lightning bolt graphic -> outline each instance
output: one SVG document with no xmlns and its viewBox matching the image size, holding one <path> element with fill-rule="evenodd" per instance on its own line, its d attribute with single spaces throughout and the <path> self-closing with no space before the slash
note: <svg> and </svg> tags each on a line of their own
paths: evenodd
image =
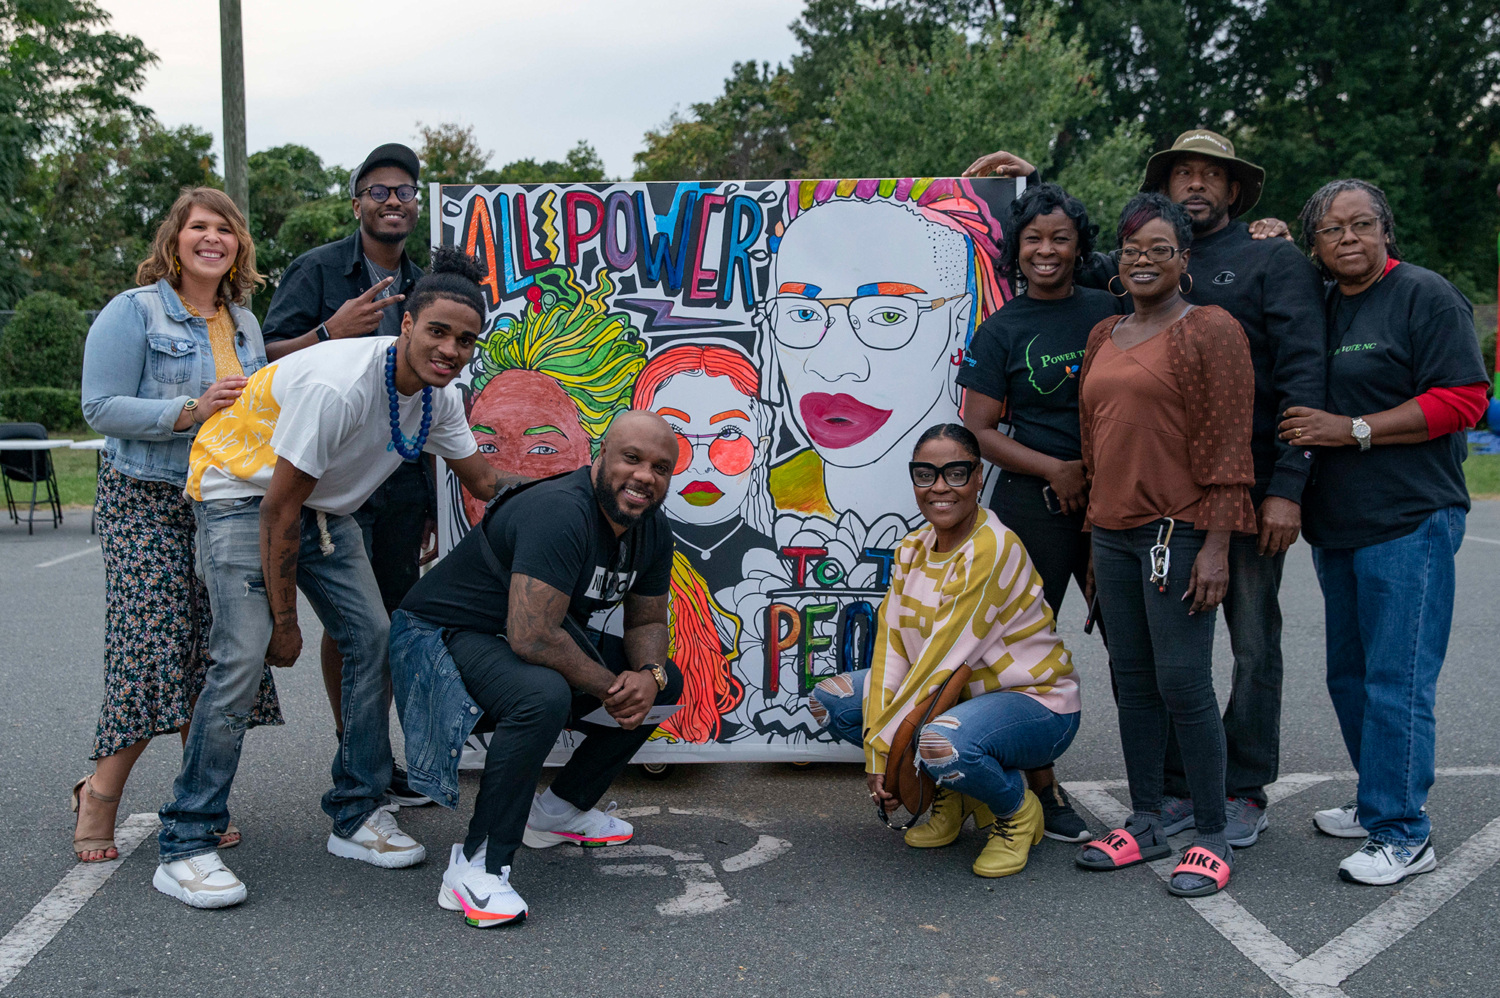
<svg viewBox="0 0 1500 998">
<path fill-rule="evenodd" d="M 542 246 L 550 260 L 555 264 L 560 258 L 558 243 L 559 232 L 557 225 L 558 214 L 553 205 L 556 197 L 555 191 L 547 190 L 535 208 L 535 215 L 539 218 L 541 231 L 545 237 Z"/>
<path fill-rule="evenodd" d="M 670 300 L 639 298 L 618 298 L 614 304 L 646 316 L 642 332 L 647 333 L 693 329 L 703 329 L 741 324 L 731 320 L 704 319 L 691 316 L 673 315 L 673 310 L 676 303 Z"/>
</svg>

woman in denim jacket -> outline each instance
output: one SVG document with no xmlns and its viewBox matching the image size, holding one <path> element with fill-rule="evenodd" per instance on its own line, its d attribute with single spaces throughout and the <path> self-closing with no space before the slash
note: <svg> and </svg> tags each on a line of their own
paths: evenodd
<svg viewBox="0 0 1500 998">
<path fill-rule="evenodd" d="M 208 662 L 209 601 L 195 568 L 194 521 L 190 502 L 183 493 L 192 439 L 205 420 L 237 399 L 248 375 L 267 364 L 258 322 L 242 303 L 257 282 L 254 247 L 242 212 L 224 192 L 201 187 L 184 190 L 156 231 L 150 254 L 136 270 L 137 287 L 115 296 L 94 321 L 85 344 L 81 407 L 90 426 L 107 437 L 98 490 L 98 525 L 106 579 L 105 694 L 92 755 L 97 769 L 73 786 L 72 805 L 78 815 L 73 848 L 82 862 L 116 859 L 113 835 L 118 803 L 132 766 L 153 736 L 177 731 L 185 738 Z M 250 723 L 282 723 L 268 669 Z M 238 831 L 229 826 L 220 847 L 238 844 Z"/>
</svg>

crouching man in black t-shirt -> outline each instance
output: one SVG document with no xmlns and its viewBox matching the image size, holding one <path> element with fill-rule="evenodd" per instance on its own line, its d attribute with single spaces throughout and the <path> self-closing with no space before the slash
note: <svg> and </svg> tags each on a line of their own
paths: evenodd
<svg viewBox="0 0 1500 998">
<path fill-rule="evenodd" d="M 412 785 L 449 808 L 458 801 L 457 767 L 463 743 L 483 713 L 496 723 L 466 841 L 452 847 L 438 901 L 443 908 L 463 911 L 469 925 L 487 927 L 524 919 L 528 907 L 508 881 L 513 855 L 522 842 L 531 847 L 621 845 L 633 836 L 631 824 L 593 807 L 656 726 L 643 723 L 651 706 L 676 704 L 683 679 L 668 658 L 668 594 L 674 540 L 662 507 L 677 454 L 674 435 L 660 416 L 628 411 L 613 420 L 593 466 L 523 486 L 494 501 L 481 523 L 412 589 L 391 621 L 390 663 Z M 565 725 L 585 736 L 548 790 L 534 795 L 543 764 Z M 624 601 L 623 639 L 584 630 L 592 613 Z M 618 727 L 582 720 L 601 706 Z"/>
</svg>

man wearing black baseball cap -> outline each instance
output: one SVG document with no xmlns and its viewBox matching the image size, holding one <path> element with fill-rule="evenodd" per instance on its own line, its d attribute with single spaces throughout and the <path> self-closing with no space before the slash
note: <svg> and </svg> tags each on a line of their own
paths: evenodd
<svg viewBox="0 0 1500 998">
<path fill-rule="evenodd" d="M 1285 553 L 1301 531 L 1301 497 L 1313 462 L 1310 450 L 1290 447 L 1277 436 L 1279 413 L 1325 395 L 1325 330 L 1321 282 L 1310 261 L 1284 235 L 1287 228 L 1274 220 L 1257 221 L 1254 232 L 1238 219 L 1257 204 L 1266 180 L 1263 168 L 1237 156 L 1232 141 L 1207 128 L 1196 128 L 1180 134 L 1170 147 L 1150 157 L 1140 190 L 1161 192 L 1186 208 L 1192 220 L 1193 236 L 1184 298 L 1193 305 L 1219 305 L 1239 322 L 1248 338 L 1255 375 L 1252 433 L 1258 536 L 1237 536 L 1231 541 L 1229 590 L 1222 604 L 1235 662 L 1229 702 L 1224 715 L 1227 754 L 1228 840 L 1235 848 L 1253 845 L 1267 825 L 1265 787 L 1278 776 L 1282 676 L 1280 588 Z M 1169 835 L 1193 825 L 1193 809 L 1174 736 L 1169 741 L 1162 818 Z M 964 176 L 1029 177 L 1036 169 L 1022 158 L 1002 151 L 976 159 Z M 1102 288 L 1118 271 L 1117 255 L 1096 254 L 1079 269 L 1078 284 Z"/>
<path fill-rule="evenodd" d="M 351 174 L 348 191 L 358 227 L 351 235 L 302 254 L 283 273 L 262 326 L 270 361 L 327 340 L 376 335 L 399 336 L 405 296 L 423 272 L 405 253 L 406 240 L 418 223 L 420 163 L 415 151 L 399 142 L 377 146 Z M 395 610 L 419 576 L 419 558 L 428 522 L 436 511 L 426 458 L 403 463 L 353 516 L 363 529 L 366 548 L 387 612 Z M 337 728 L 341 725 L 342 659 L 335 643 L 325 633 L 321 650 L 324 683 Z M 392 800 L 412 807 L 431 800 L 408 789 L 404 771 L 397 767 L 388 793 Z"/>
</svg>

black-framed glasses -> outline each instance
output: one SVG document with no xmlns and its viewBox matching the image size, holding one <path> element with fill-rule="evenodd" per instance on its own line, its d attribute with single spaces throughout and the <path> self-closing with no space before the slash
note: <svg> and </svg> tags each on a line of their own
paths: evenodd
<svg viewBox="0 0 1500 998">
<path fill-rule="evenodd" d="M 1341 241 L 1346 230 L 1350 230 L 1357 238 L 1364 239 L 1370 237 L 1378 230 L 1379 220 L 1373 216 L 1356 220 L 1347 226 L 1337 225 L 1316 229 L 1313 234 L 1317 239 L 1330 244 L 1335 244 Z"/>
<path fill-rule="evenodd" d="M 1136 263 L 1142 256 L 1153 263 L 1165 263 L 1181 252 L 1180 248 L 1162 244 L 1158 244 L 1143 250 L 1132 247 L 1125 247 L 1120 250 L 1120 262 L 1128 265 Z"/>
<path fill-rule="evenodd" d="M 940 475 L 949 487 L 958 488 L 965 486 L 979 465 L 978 461 L 955 461 L 939 466 L 929 462 L 909 462 L 909 471 L 912 482 L 915 486 L 924 488 L 933 486 Z"/>
<path fill-rule="evenodd" d="M 852 297 L 819 299 L 798 295 L 777 295 L 767 300 L 766 309 L 771 321 L 771 333 L 778 343 L 793 349 L 809 349 L 818 345 L 833 322 L 833 308 L 843 307 L 856 337 L 867 347 L 877 350 L 895 350 L 906 346 L 912 339 L 922 313 L 936 309 L 956 298 L 946 297 L 923 299 L 907 295 L 865 295 Z"/>
<path fill-rule="evenodd" d="M 385 203 L 393 192 L 396 196 L 398 201 L 402 203 L 408 203 L 416 199 L 420 191 L 415 185 L 403 184 L 395 187 L 379 184 L 373 184 L 358 192 L 360 196 L 367 195 L 377 203 Z"/>
</svg>

